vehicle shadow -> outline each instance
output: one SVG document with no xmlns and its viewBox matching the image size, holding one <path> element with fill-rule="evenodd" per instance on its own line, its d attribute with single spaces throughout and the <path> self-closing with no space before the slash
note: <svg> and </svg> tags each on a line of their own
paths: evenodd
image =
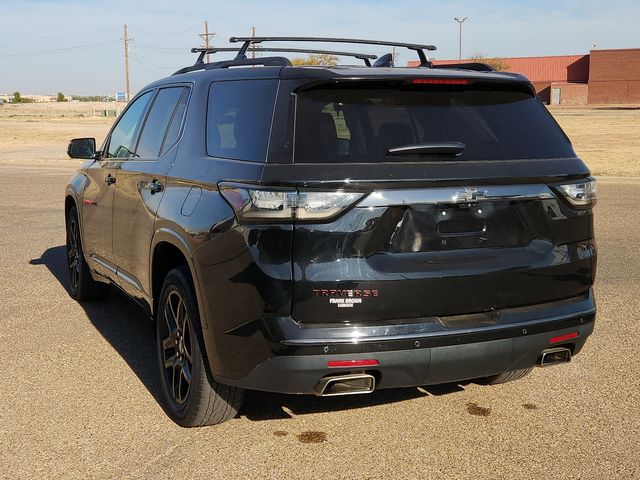
<svg viewBox="0 0 640 480">
<path fill-rule="evenodd" d="M 369 394 L 328 397 L 319 397 L 308 395 L 290 395 L 253 391 L 247 392 L 240 414 L 250 420 L 255 421 L 273 420 L 293 418 L 293 416 L 333 411 L 351 410 L 406 401 L 422 397 L 446 395 L 463 391 L 468 382 L 456 384 L 448 384 L 418 387 L 377 390 Z"/>
<path fill-rule="evenodd" d="M 81 303 L 87 317 L 98 331 L 120 355 L 158 403 L 162 406 L 161 397 L 161 386 L 156 364 L 153 325 L 145 316 L 144 311 L 116 288 L 112 288 L 106 299 Z M 255 421 L 290 418 L 294 415 L 300 415 L 331 411 L 356 409 L 378 405 L 395 403 L 422 397 L 444 395 L 464 390 L 464 383 L 413 388 L 405 388 L 376 391 L 367 395 L 356 395 L 332 397 L 316 397 L 308 395 L 290 395 L 253 391 L 247 392 L 240 416 Z M 39 258 L 30 260 L 30 265 L 45 265 L 53 277 L 67 290 L 67 279 L 65 245 L 47 248 Z"/>
<path fill-rule="evenodd" d="M 159 377 L 157 373 L 153 326 L 146 316 L 143 310 L 116 288 L 111 288 L 107 297 L 102 300 L 84 302 L 80 303 L 90 321 L 97 330 L 121 356 L 151 394 L 160 404 L 161 386 Z M 56 280 L 68 291 L 68 284 L 66 266 L 65 245 L 45 249 L 41 257 L 30 261 L 31 265 L 45 265 Z"/>
</svg>

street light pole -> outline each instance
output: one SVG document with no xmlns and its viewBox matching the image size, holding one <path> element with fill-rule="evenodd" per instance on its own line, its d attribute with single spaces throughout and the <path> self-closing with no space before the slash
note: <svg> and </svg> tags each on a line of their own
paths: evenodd
<svg viewBox="0 0 640 480">
<path fill-rule="evenodd" d="M 459 24 L 459 58 L 461 61 L 462 57 L 462 36 L 463 24 L 468 18 L 469 17 L 465 17 L 461 19 L 460 20 L 457 16 L 453 19 Z"/>
</svg>

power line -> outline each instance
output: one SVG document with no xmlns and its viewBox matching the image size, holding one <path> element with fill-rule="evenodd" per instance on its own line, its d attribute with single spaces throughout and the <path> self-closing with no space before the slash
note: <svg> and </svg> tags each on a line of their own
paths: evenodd
<svg viewBox="0 0 640 480">
<path fill-rule="evenodd" d="M 17 46 L 24 45 L 37 44 L 41 43 L 80 37 L 87 36 L 93 37 L 97 34 L 106 32 L 111 31 L 115 31 L 121 27 L 112 27 L 105 29 L 65 36 L 51 38 L 47 38 L 38 40 L 32 40 L 21 42 L 2 44 L 0 46 L 4 47 L 9 46 Z"/>
<path fill-rule="evenodd" d="M 146 67 L 156 69 L 176 69 L 181 68 L 176 66 L 164 66 L 154 65 L 148 62 L 145 56 L 137 52 L 137 48 L 132 48 L 130 51 L 130 58 L 137 63 Z"/>
<path fill-rule="evenodd" d="M 200 27 L 201 23 L 197 23 L 199 24 L 174 32 L 168 32 L 170 33 L 162 32 L 152 32 L 141 30 L 138 29 L 134 27 L 132 30 L 137 33 L 139 34 L 150 35 L 167 36 L 176 35 L 188 32 Z"/>
<path fill-rule="evenodd" d="M 96 47 L 108 45 L 116 43 L 120 41 L 120 39 L 112 39 L 106 41 L 72 46 L 55 49 L 42 50 L 32 51 L 20 53 L 4 54 L 0 55 L 0 57 L 5 58 L 25 58 L 37 56 L 40 56 L 58 53 L 62 53 L 79 49 Z"/>
<path fill-rule="evenodd" d="M 169 51 L 174 53 L 178 53 L 182 54 L 190 52 L 189 48 L 171 47 L 165 47 L 146 44 L 144 43 L 136 42 L 136 46 L 140 46 L 146 48 L 148 48 L 154 50 L 158 50 Z"/>
</svg>

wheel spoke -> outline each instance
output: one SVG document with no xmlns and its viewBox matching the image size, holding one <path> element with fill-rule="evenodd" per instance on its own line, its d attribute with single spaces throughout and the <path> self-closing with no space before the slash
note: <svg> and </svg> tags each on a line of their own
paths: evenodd
<svg viewBox="0 0 640 480">
<path fill-rule="evenodd" d="M 183 380 L 182 369 L 181 366 L 179 372 L 178 370 L 177 381 L 177 394 L 176 399 L 180 402 L 184 401 L 184 397 L 182 393 L 182 386 Z"/>
<path fill-rule="evenodd" d="M 187 315 L 185 315 L 186 320 L 185 321 L 183 333 L 183 348 L 186 359 L 190 362 L 192 362 L 191 353 L 191 336 L 190 334 L 191 326 Z"/>
<path fill-rule="evenodd" d="M 72 220 L 70 224 L 70 235 L 69 233 L 70 238 L 70 242 L 74 249 L 77 248 L 77 224 L 75 220 Z"/>
<path fill-rule="evenodd" d="M 175 370 L 176 366 L 179 364 L 178 355 L 179 354 L 175 353 L 170 357 L 166 359 L 165 358 L 164 364 L 165 368 L 172 368 Z"/>
<path fill-rule="evenodd" d="M 172 314 L 171 309 L 169 303 L 170 303 L 168 300 L 166 306 L 165 304 L 164 315 L 165 321 L 167 328 L 169 332 L 173 332 L 176 328 L 175 323 L 173 327 L 170 322 L 171 322 L 170 317 L 172 317 Z"/>
<path fill-rule="evenodd" d="M 172 392 L 175 399 L 179 398 L 178 397 L 178 392 L 176 386 L 176 368 L 172 368 L 172 377 L 171 381 L 172 387 Z"/>
<path fill-rule="evenodd" d="M 173 304 L 172 297 L 174 296 L 178 296 L 179 301 L 180 300 L 179 296 L 173 292 L 169 295 L 168 301 L 168 305 L 173 319 L 176 326 L 179 327 L 180 325 L 178 321 L 178 317 L 176 309 Z"/>
<path fill-rule="evenodd" d="M 166 339 L 164 339 L 162 343 L 163 349 L 167 350 L 168 349 L 175 349 L 176 347 L 177 330 L 173 330 Z"/>
<path fill-rule="evenodd" d="M 191 371 L 189 366 L 187 362 L 183 362 L 182 366 L 182 370 L 181 372 L 188 384 L 190 385 L 191 381 Z"/>
</svg>

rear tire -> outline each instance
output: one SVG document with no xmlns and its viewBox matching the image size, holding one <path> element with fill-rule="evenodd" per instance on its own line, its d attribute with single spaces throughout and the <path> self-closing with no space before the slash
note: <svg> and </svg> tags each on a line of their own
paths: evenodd
<svg viewBox="0 0 640 480">
<path fill-rule="evenodd" d="M 243 400 L 244 390 L 218 383 L 212 378 L 205 364 L 196 329 L 200 325 L 198 309 L 194 290 L 188 268 L 183 266 L 170 271 L 164 281 L 156 314 L 156 344 L 165 411 L 174 422 L 184 427 L 192 427 L 219 424 L 236 416 Z"/>
<path fill-rule="evenodd" d="M 83 250 L 77 211 L 75 206 L 68 211 L 66 222 L 66 251 L 67 257 L 66 261 L 68 278 L 68 289 L 71 296 L 78 301 L 90 300 L 102 298 L 108 293 L 109 288 L 109 284 L 104 283 L 94 280 L 85 259 Z"/>
<path fill-rule="evenodd" d="M 477 382 L 485 385 L 494 385 L 501 384 L 521 379 L 530 373 L 533 369 L 533 367 L 523 369 L 519 369 L 505 372 L 501 374 L 482 378 Z"/>
</svg>

